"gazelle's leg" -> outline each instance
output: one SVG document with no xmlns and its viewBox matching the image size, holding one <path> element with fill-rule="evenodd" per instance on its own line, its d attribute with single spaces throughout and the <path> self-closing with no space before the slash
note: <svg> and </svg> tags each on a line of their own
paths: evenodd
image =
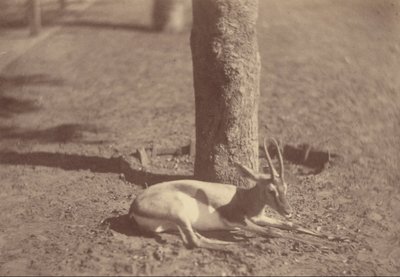
<svg viewBox="0 0 400 277">
<path fill-rule="evenodd" d="M 245 219 L 245 221 L 247 225 L 242 227 L 242 229 L 246 230 L 251 231 L 258 234 L 268 236 L 274 238 L 282 238 L 294 241 L 300 242 L 305 244 L 312 245 L 317 247 L 321 247 L 321 245 L 319 242 L 301 238 L 286 235 L 276 231 L 271 230 L 268 228 L 260 226 L 254 223 L 250 220 L 249 219 Z M 325 242 L 323 246 L 322 244 L 322 247 L 326 247 Z"/>
<path fill-rule="evenodd" d="M 282 234 L 278 232 L 262 226 L 260 226 L 252 222 L 253 221 L 246 218 L 245 220 L 245 224 L 247 225 L 242 226 L 241 229 L 249 231 L 263 236 L 267 236 L 273 238 L 280 238 L 284 236 Z"/>
<path fill-rule="evenodd" d="M 180 233 L 182 239 L 186 247 L 190 249 L 200 246 L 200 242 L 189 221 L 184 219 L 177 221 L 177 227 Z"/>
<path fill-rule="evenodd" d="M 177 226 L 177 228 L 180 234 L 182 240 L 185 246 L 187 246 L 189 243 L 187 238 L 185 234 L 181 228 L 182 227 Z"/>
<path fill-rule="evenodd" d="M 251 221 L 257 225 L 261 226 L 265 226 L 277 228 L 287 230 L 293 230 L 294 224 L 291 222 L 284 222 L 277 219 L 272 218 L 268 217 L 263 214 L 258 215 L 258 216 L 251 218 Z"/>
<path fill-rule="evenodd" d="M 229 251 L 221 246 L 224 245 L 229 244 L 229 242 L 214 240 L 206 238 L 194 231 L 189 221 L 184 219 L 182 219 L 177 222 L 177 226 L 180 233 L 183 241 L 186 247 L 190 249 L 197 247 L 223 251 Z"/>
<path fill-rule="evenodd" d="M 251 219 L 254 223 L 261 226 L 265 226 L 272 227 L 285 230 L 289 230 L 296 231 L 300 233 L 308 234 L 314 236 L 322 238 L 330 238 L 329 236 L 310 230 L 298 225 L 291 222 L 284 222 L 276 219 L 270 218 L 264 215 L 260 215 Z"/>
<path fill-rule="evenodd" d="M 206 238 L 194 231 L 191 225 L 184 222 L 182 222 L 178 225 L 178 229 L 184 242 L 186 247 L 190 249 L 197 247 L 211 249 L 213 250 L 228 251 L 228 250 L 221 246 L 226 245 L 225 242 L 221 241 L 214 240 Z"/>
<path fill-rule="evenodd" d="M 235 244 L 235 242 L 224 241 L 216 239 L 213 239 L 207 238 L 203 236 L 197 232 L 195 232 L 198 237 L 200 240 L 200 241 L 212 244 L 217 244 L 224 245 Z"/>
</svg>

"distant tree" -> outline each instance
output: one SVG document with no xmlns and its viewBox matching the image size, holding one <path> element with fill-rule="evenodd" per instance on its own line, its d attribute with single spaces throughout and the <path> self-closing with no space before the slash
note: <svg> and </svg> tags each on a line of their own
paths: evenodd
<svg viewBox="0 0 400 277">
<path fill-rule="evenodd" d="M 259 88 L 260 62 L 256 32 L 256 22 L 258 14 L 258 0 L 193 0 L 192 4 L 193 12 L 193 23 L 191 37 L 191 45 L 193 64 L 195 97 L 196 151 L 194 174 L 197 179 L 248 186 L 248 181 L 239 176 L 233 164 L 234 160 L 258 171 L 258 110 Z"/>
<path fill-rule="evenodd" d="M 41 5 L 40 0 L 27 0 L 27 15 L 29 23 L 30 33 L 33 36 L 37 35 L 40 33 L 41 29 Z"/>
<path fill-rule="evenodd" d="M 153 0 L 153 28 L 158 31 L 175 32 L 179 32 L 183 30 L 185 26 L 185 3 L 189 0 Z"/>
<path fill-rule="evenodd" d="M 66 0 L 59 0 L 60 8 L 61 10 L 62 8 L 62 10 L 66 8 L 67 5 Z"/>
</svg>

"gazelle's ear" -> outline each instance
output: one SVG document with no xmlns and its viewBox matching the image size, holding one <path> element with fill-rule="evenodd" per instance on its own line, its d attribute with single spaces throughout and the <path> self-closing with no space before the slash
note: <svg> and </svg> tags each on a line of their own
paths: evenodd
<svg viewBox="0 0 400 277">
<path fill-rule="evenodd" d="M 259 174 L 254 172 L 254 171 L 247 167 L 240 164 L 236 162 L 234 163 L 240 174 L 244 177 L 251 179 L 255 181 L 258 181 L 260 178 Z"/>
</svg>

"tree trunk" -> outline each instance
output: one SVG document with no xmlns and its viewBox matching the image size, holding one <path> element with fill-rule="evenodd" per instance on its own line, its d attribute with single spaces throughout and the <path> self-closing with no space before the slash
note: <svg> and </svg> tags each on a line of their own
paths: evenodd
<svg viewBox="0 0 400 277">
<path fill-rule="evenodd" d="M 183 30 L 185 26 L 185 0 L 154 0 L 153 5 L 153 28 L 158 31 L 173 32 L 179 32 Z"/>
<path fill-rule="evenodd" d="M 27 9 L 29 24 L 30 29 L 30 33 L 33 37 L 39 34 L 41 30 L 41 11 L 40 0 L 28 0 L 28 5 Z"/>
<path fill-rule="evenodd" d="M 195 178 L 202 180 L 229 183 L 241 186 L 250 186 L 249 182 L 239 175 L 232 162 L 238 162 L 258 171 L 258 112 L 260 61 L 256 31 L 256 23 L 258 12 L 258 0 L 193 0 L 192 6 L 193 12 L 193 21 L 191 37 L 195 96 L 196 150 L 195 166 L 194 170 Z"/>
</svg>

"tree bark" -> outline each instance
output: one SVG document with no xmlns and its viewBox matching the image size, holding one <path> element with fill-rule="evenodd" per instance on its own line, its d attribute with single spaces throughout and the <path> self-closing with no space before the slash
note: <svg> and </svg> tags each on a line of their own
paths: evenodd
<svg viewBox="0 0 400 277">
<path fill-rule="evenodd" d="M 259 166 L 258 155 L 258 112 L 260 61 L 256 31 L 256 22 L 258 14 L 258 0 L 193 0 L 192 4 L 193 14 L 193 21 L 191 37 L 195 97 L 196 151 L 194 174 L 196 179 L 233 184 L 246 187 L 250 186 L 249 182 L 239 175 L 233 163 L 238 162 L 257 171 Z"/>
<path fill-rule="evenodd" d="M 28 4 L 27 11 L 29 23 L 30 31 L 31 36 L 35 36 L 39 34 L 41 30 L 42 25 L 41 22 L 41 11 L 40 0 L 28 0 Z"/>
<path fill-rule="evenodd" d="M 153 28 L 158 31 L 171 32 L 180 32 L 184 29 L 185 25 L 185 0 L 154 0 L 153 5 Z"/>
</svg>

